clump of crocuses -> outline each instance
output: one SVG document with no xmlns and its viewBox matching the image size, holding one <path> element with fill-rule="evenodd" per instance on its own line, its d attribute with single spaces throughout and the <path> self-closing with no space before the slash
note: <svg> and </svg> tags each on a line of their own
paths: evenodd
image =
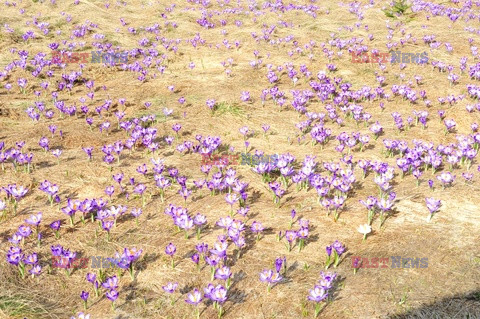
<svg viewBox="0 0 480 319">
<path fill-rule="evenodd" d="M 321 272 L 321 278 L 318 284 L 314 286 L 314 288 L 309 291 L 308 300 L 315 302 L 315 319 L 319 314 L 320 312 L 326 304 L 324 302 L 323 307 L 321 301 L 327 301 L 329 296 L 329 291 L 333 286 L 334 281 L 337 277 L 336 273 L 327 273 Z"/>
<path fill-rule="evenodd" d="M 326 252 L 327 256 L 325 264 L 325 269 L 327 269 L 333 264 L 335 268 L 337 267 L 340 262 L 340 258 L 345 251 L 345 248 L 343 244 L 337 240 L 331 245 L 326 247 Z"/>
</svg>

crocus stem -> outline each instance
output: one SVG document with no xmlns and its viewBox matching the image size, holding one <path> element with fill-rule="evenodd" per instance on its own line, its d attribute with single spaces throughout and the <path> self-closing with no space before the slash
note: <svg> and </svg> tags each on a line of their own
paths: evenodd
<svg viewBox="0 0 480 319">
<path fill-rule="evenodd" d="M 316 303 L 315 310 L 315 318 L 318 317 L 319 314 L 321 309 L 321 305 L 320 303 Z"/>
<path fill-rule="evenodd" d="M 22 278 L 23 280 L 25 276 L 25 264 L 24 266 L 23 262 L 20 262 L 18 266 L 20 274 Z"/>
<path fill-rule="evenodd" d="M 338 265 L 340 261 L 340 259 L 338 254 L 335 250 L 334 253 L 334 259 L 335 259 L 334 263 L 334 267 L 335 269 Z"/>
<path fill-rule="evenodd" d="M 130 275 L 132 280 L 134 280 L 133 263 L 131 266 L 130 264 L 129 271 Z"/>
</svg>

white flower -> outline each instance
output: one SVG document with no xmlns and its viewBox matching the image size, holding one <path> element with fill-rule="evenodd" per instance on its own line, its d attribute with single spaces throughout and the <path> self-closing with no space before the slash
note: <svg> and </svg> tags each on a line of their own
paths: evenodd
<svg viewBox="0 0 480 319">
<path fill-rule="evenodd" d="M 370 233 L 372 229 L 370 225 L 366 224 L 362 224 L 364 225 L 360 225 L 357 229 L 357 231 L 363 234 L 363 240 L 365 240 L 368 233 Z"/>
<path fill-rule="evenodd" d="M 363 234 L 367 234 L 371 232 L 371 226 L 367 224 L 362 224 L 364 225 L 360 225 L 357 229 L 357 231 L 358 231 Z"/>
</svg>

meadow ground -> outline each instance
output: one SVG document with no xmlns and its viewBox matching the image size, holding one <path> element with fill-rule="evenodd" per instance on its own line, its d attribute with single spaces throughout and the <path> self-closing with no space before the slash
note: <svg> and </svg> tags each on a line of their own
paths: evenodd
<svg viewBox="0 0 480 319">
<path fill-rule="evenodd" d="M 480 255 L 479 242 L 480 164 L 476 158 L 480 137 L 470 126 L 480 121 L 480 105 L 467 90 L 467 84 L 478 85 L 479 76 L 469 74 L 479 63 L 477 51 L 479 24 L 480 6 L 463 1 L 412 2 L 412 6 L 392 16 L 387 1 L 356 2 L 322 1 L 265 2 L 245 1 L 184 1 L 173 4 L 167 1 L 55 1 L 4 1 L 0 6 L 0 140 L 6 144 L 2 149 L 1 198 L 7 204 L 0 223 L 0 316 L 8 318 L 69 318 L 83 311 L 93 318 L 194 318 L 196 307 L 184 301 L 195 287 L 202 292 L 209 282 L 225 285 L 225 281 L 210 278 L 210 267 L 200 258 L 200 271 L 191 260 L 197 244 L 204 242 L 212 249 L 219 236 L 228 233 L 216 223 L 231 212 L 224 188 L 212 196 L 207 186 L 199 188 L 192 182 L 203 179 L 201 148 L 193 148 L 207 135 L 221 138 L 220 146 L 211 148 L 215 154 L 232 154 L 246 151 L 293 155 L 292 173 L 284 186 L 278 168 L 262 176 L 249 165 L 232 166 L 239 181 L 246 183 L 248 214 L 233 216 L 246 226 L 239 237 L 246 239 L 238 259 L 237 236 L 227 238 L 226 264 L 232 275 L 222 318 L 313 318 L 315 303 L 307 298 L 325 270 L 326 247 L 338 239 L 346 248 L 337 267 L 327 269 L 337 274 L 327 299 L 320 302 L 319 318 L 480 318 Z M 70 275 L 52 265 L 52 246 L 59 244 L 85 258 L 96 256 L 110 257 L 128 247 L 143 250 L 133 265 L 133 278 L 124 270 L 84 268 L 74 269 Z M 458 149 L 475 149 L 471 162 L 463 154 L 456 160 L 437 150 L 442 163 L 433 170 L 425 153 L 418 157 L 419 184 L 410 169 L 403 175 L 397 161 L 404 156 L 397 148 L 388 155 L 383 140 L 406 141 L 411 150 L 417 140 Z M 73 227 L 63 210 L 70 200 L 100 199 L 108 201 L 106 208 L 125 204 L 127 211 L 116 218 L 109 235 L 89 218 L 99 210 L 87 211 L 84 224 L 76 211 Z M 428 63 L 353 63 L 351 52 L 376 49 L 387 54 L 391 48 L 406 53 L 428 53 Z M 188 240 L 164 211 L 171 204 L 187 208 L 190 218 L 198 212 L 206 216 L 207 222 L 197 240 L 194 229 L 188 230 Z M 356 229 L 367 222 L 367 209 L 359 202 L 370 196 L 391 198 L 394 206 L 385 213 L 388 217 L 380 228 L 380 209 L 376 210 L 371 232 L 365 241 Z M 102 278 L 120 274 L 114 311 L 103 287 L 98 298 L 86 276 L 90 272 Z M 25 256 L 37 252 L 40 275 L 21 277 L 9 250 L 17 245 Z M 322 188 L 312 184 L 300 190 L 292 177 L 302 170 L 304 158 L 316 155 L 314 173 L 323 176 Z M 351 167 L 355 178 L 346 191 L 334 190 L 331 174 L 323 163 L 337 162 L 345 172 Z M 290 228 L 292 208 L 296 211 L 292 229 L 299 230 L 301 219 L 310 221 L 304 248 L 299 250 L 299 239 L 289 252 L 284 232 Z M 285 256 L 287 269 L 269 292 L 259 276 L 264 269 L 275 269 L 274 259 Z M 359 160 L 383 162 L 394 168 L 394 178 L 376 184 L 375 176 L 384 176 L 371 167 L 364 178 Z M 128 63 L 91 63 L 91 51 L 129 51 Z M 39 227 L 40 243 L 31 225 L 32 234 L 16 243 L 13 236 L 32 214 L 43 213 Z M 144 131 L 133 134 L 117 123 L 154 115 L 156 120 L 137 123 L 157 130 L 150 142 Z M 54 50 L 89 53 L 87 63 L 50 63 Z M 109 165 L 102 147 L 125 142 L 137 133 L 140 137 L 131 151 L 125 146 Z M 428 259 L 427 268 L 392 268 L 392 256 Z M 318 194 L 326 186 L 328 201 L 346 196 L 335 223 L 333 210 L 328 216 Z M 354 274 L 351 258 L 388 258 L 387 267 L 361 268 Z M 371 137 L 364 148 L 355 137 L 353 147 L 338 148 L 341 132 Z M 59 202 L 49 203 L 46 192 L 39 189 L 45 180 L 58 185 Z M 198 306 L 201 318 L 217 318 L 217 311 L 207 297 Z M 320 127 L 332 130 L 324 146 L 314 142 L 312 132 Z M 29 192 L 19 198 L 15 214 L 10 184 L 23 185 Z M 426 197 L 441 200 L 441 206 L 428 223 Z M 162 201 L 154 174 L 173 181 Z M 446 188 L 437 177 L 443 172 L 452 172 L 457 178 Z M 284 191 L 275 205 L 270 182 L 278 181 Z M 168 174 L 173 167 L 188 180 L 184 187 Z M 174 269 L 164 247 L 171 242 L 176 246 Z M 255 220 L 265 227 L 258 241 L 250 229 Z M 426 128 L 416 121 L 415 113 L 428 111 Z M 163 160 L 164 172 L 154 172 L 151 158 Z M 371 127 L 378 120 L 384 132 L 375 140 Z M 176 291 L 170 295 L 161 288 L 169 282 L 179 283 Z M 34 154 L 31 165 L 23 164 L 17 153 Z M 58 239 L 49 225 L 57 219 L 62 221 Z M 82 290 L 90 293 L 85 311 L 80 296 Z M 143 208 L 137 221 L 130 213 L 132 208 Z M 446 132 L 444 119 L 455 121 L 455 127 Z M 123 172 L 122 188 L 111 178 Z M 135 193 L 139 184 L 146 186 L 143 198 Z M 267 94 L 263 102 L 262 91 L 275 92 L 274 87 L 285 94 Z M 92 160 L 88 160 L 84 147 L 93 147 Z M 192 192 L 185 200 L 178 191 L 186 188 Z M 48 138 L 48 152 L 41 145 L 41 137 Z M 114 185 L 114 195 L 105 195 L 105 188 Z M 171 128 L 176 122 L 182 126 L 177 135 Z M 213 166 L 207 180 L 221 168 Z M 316 91 L 310 81 L 324 84 Z M 246 126 L 249 132 L 245 138 L 239 130 Z M 470 182 L 461 175 L 465 173 L 474 174 Z M 146 163 L 146 175 L 136 169 Z M 157 142 L 153 154 L 146 146 Z M 461 57 L 469 58 L 463 71 Z M 324 115 L 324 120 L 315 119 L 315 113 Z M 51 152 L 61 150 L 58 160 Z M 452 84 L 451 74 L 460 76 Z M 453 23 L 451 14 L 460 15 Z M 344 83 L 352 85 L 342 92 Z M 404 118 L 400 130 L 398 117 Z M 262 125 L 270 125 L 265 134 Z M 471 138 L 463 143 L 461 136 Z"/>
</svg>

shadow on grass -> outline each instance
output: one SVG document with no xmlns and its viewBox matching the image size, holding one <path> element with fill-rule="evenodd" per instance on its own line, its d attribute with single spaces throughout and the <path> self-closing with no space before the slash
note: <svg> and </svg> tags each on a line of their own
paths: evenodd
<svg viewBox="0 0 480 319">
<path fill-rule="evenodd" d="M 480 318 L 480 289 L 466 294 L 456 295 L 452 297 L 444 298 L 436 302 L 430 304 L 426 304 L 414 309 L 410 309 L 404 313 L 400 313 L 384 317 L 390 319 L 425 319 L 429 318 L 436 319 L 450 318 L 463 319 L 473 319 Z"/>
</svg>

